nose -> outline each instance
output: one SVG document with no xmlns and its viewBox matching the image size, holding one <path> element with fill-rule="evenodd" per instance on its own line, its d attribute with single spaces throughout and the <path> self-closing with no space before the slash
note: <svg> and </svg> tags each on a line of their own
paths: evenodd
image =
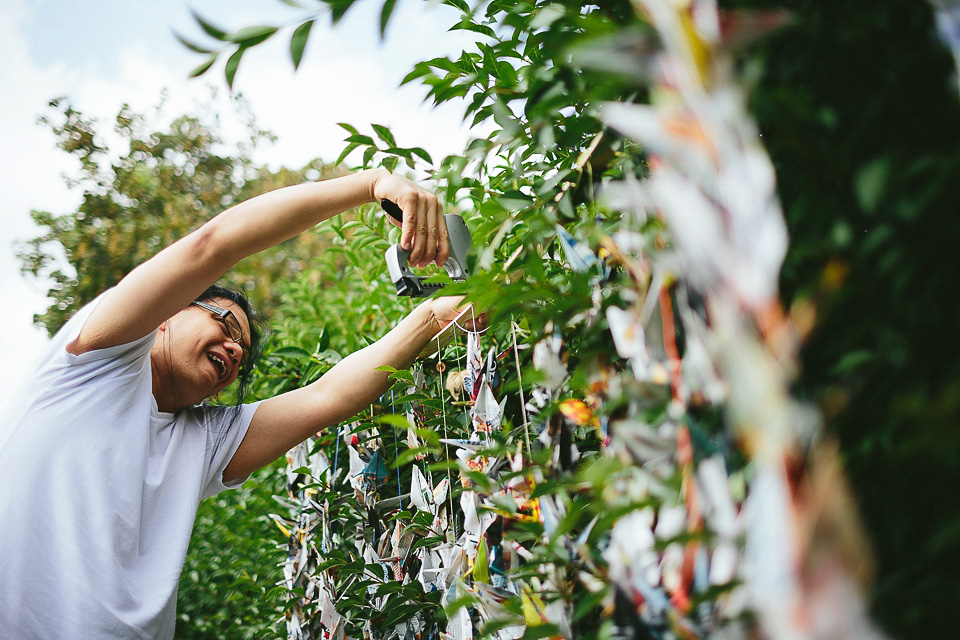
<svg viewBox="0 0 960 640">
<path fill-rule="evenodd" d="M 240 345 L 232 340 L 226 340 L 225 345 L 228 356 L 234 364 L 240 364 L 242 359 L 243 351 L 241 345 Z"/>
</svg>

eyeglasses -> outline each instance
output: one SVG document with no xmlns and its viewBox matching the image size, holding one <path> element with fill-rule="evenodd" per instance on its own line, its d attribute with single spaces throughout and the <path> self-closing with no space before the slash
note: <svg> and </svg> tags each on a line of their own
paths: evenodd
<svg viewBox="0 0 960 640">
<path fill-rule="evenodd" d="M 243 341 L 243 333 L 241 325 L 232 311 L 203 301 L 195 301 L 190 303 L 212 312 L 224 326 L 229 337 L 242 348 L 241 365 L 243 368 L 249 362 L 249 350 Z"/>
</svg>

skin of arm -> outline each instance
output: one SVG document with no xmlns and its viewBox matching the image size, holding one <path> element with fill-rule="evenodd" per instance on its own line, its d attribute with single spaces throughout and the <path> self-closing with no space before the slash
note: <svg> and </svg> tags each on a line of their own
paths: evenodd
<svg viewBox="0 0 960 640">
<path fill-rule="evenodd" d="M 421 304 L 380 340 L 344 358 L 317 381 L 305 387 L 266 400 L 258 407 L 246 435 L 223 475 L 225 483 L 243 477 L 283 455 L 289 449 L 322 429 L 348 419 L 378 399 L 389 387 L 389 373 L 377 369 L 385 365 L 398 369 L 407 368 L 426 344 L 462 310 L 459 297 L 429 299 Z"/>
<path fill-rule="evenodd" d="M 122 344 L 146 335 L 186 306 L 241 259 L 282 242 L 321 222 L 350 208 L 384 199 L 392 200 L 404 211 L 401 244 L 406 248 L 412 247 L 410 263 L 418 267 L 433 261 L 442 266 L 449 252 L 440 206 L 434 196 L 407 180 L 380 168 L 329 180 L 279 189 L 256 197 L 230 208 L 133 270 L 106 295 L 87 320 L 77 338 L 66 349 L 74 354 Z"/>
</svg>

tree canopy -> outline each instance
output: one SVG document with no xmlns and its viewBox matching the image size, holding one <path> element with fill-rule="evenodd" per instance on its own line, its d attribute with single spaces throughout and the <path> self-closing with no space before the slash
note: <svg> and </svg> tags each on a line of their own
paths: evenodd
<svg viewBox="0 0 960 640">
<path fill-rule="evenodd" d="M 79 173 L 65 178 L 69 186 L 84 193 L 77 211 L 66 213 L 32 211 L 32 218 L 45 233 L 24 243 L 19 254 L 23 273 L 53 283 L 48 294 L 52 301 L 48 310 L 35 319 L 52 334 L 78 309 L 121 279 L 128 271 L 231 205 L 273 188 L 334 176 L 338 171 L 318 160 L 296 170 L 282 168 L 274 171 L 251 160 L 253 149 L 272 140 L 272 134 L 259 129 L 242 100 L 234 101 L 239 115 L 245 118 L 247 139 L 229 143 L 223 139 L 216 117 L 183 114 L 165 124 L 162 104 L 153 115 L 138 114 L 125 105 L 117 114 L 110 133 L 63 97 L 50 102 L 50 112 L 41 118 L 57 139 L 58 147 L 78 160 Z M 304 268 L 312 256 L 326 245 L 317 234 L 304 234 L 243 262 L 225 276 L 224 283 L 245 290 L 256 306 L 269 309 L 276 300 L 272 284 Z"/>
</svg>

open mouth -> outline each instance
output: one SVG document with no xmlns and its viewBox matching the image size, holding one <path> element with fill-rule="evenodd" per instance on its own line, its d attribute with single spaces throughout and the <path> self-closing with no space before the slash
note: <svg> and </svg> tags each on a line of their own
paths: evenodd
<svg viewBox="0 0 960 640">
<path fill-rule="evenodd" d="M 212 361 L 218 370 L 219 378 L 224 378 L 228 372 L 228 368 L 226 362 L 219 356 L 210 352 L 208 355 L 208 359 Z"/>
</svg>

